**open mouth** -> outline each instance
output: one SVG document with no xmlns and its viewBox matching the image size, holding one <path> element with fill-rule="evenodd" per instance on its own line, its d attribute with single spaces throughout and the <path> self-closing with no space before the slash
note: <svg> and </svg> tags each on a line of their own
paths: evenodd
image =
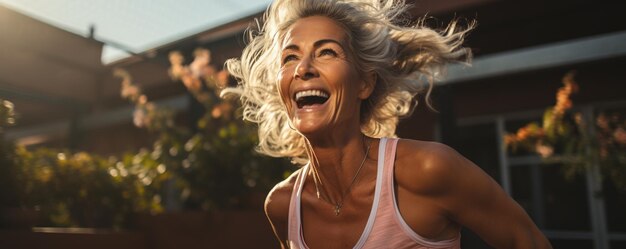
<svg viewBox="0 0 626 249">
<path fill-rule="evenodd" d="M 325 103 L 329 98 L 329 94 L 327 92 L 320 90 L 306 90 L 302 91 L 296 92 L 295 96 L 295 100 L 298 107 L 299 108 L 303 108 L 308 106 L 321 105 Z"/>
</svg>

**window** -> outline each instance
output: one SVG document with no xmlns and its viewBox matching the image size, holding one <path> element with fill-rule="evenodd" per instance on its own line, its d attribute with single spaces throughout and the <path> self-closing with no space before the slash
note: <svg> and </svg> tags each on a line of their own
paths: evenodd
<svg viewBox="0 0 626 249">
<path fill-rule="evenodd" d="M 504 149 L 501 141 L 506 132 L 512 133 L 527 123 L 541 120 L 542 111 L 525 112 L 466 118 L 458 120 L 459 141 L 456 149 L 479 166 L 500 183 L 507 192 L 525 209 L 556 248 L 626 248 L 626 192 L 620 190 L 607 181 L 602 182 L 598 173 L 590 169 L 585 174 L 566 179 L 562 171 L 563 166 L 558 164 L 545 164 L 538 155 L 520 150 L 512 152 Z M 626 103 L 600 104 L 583 106 L 581 110 L 591 115 L 603 112 L 617 112 L 626 117 Z M 469 243 L 478 245 L 482 243 L 469 233 Z M 594 123 L 592 119 L 587 123 Z"/>
</svg>

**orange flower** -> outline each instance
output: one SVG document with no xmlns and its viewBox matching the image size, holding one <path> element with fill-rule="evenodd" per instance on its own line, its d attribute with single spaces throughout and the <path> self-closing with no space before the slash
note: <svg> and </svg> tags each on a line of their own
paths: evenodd
<svg viewBox="0 0 626 249">
<path fill-rule="evenodd" d="M 233 108 L 229 103 L 223 102 L 214 107 L 211 113 L 212 117 L 214 118 L 218 118 L 224 116 L 225 118 L 229 118 L 230 116 L 231 111 Z"/>
<path fill-rule="evenodd" d="M 138 100 L 138 104 L 143 105 L 145 105 L 147 102 L 147 96 L 143 94 L 139 96 Z"/>
<path fill-rule="evenodd" d="M 610 129 L 609 124 L 609 120 L 605 114 L 603 113 L 601 113 L 596 119 L 596 125 L 602 129 L 602 130 L 606 130 L 605 131 Z"/>
<path fill-rule="evenodd" d="M 221 117 L 222 113 L 222 110 L 217 106 L 213 108 L 211 114 L 213 118 L 217 118 Z"/>
<path fill-rule="evenodd" d="M 217 73 L 216 78 L 217 83 L 218 87 L 223 88 L 227 86 L 228 84 L 229 77 L 229 73 L 225 70 L 222 70 Z"/>
<path fill-rule="evenodd" d="M 171 65 L 169 70 L 169 74 L 172 79 L 178 79 L 184 74 L 185 68 L 182 64 L 184 60 L 184 58 L 180 52 L 176 51 L 170 52 L 169 59 Z"/>
<path fill-rule="evenodd" d="M 136 99 L 140 93 L 140 91 L 138 87 L 134 85 L 128 84 L 129 85 L 124 85 L 122 88 L 121 96 L 124 98 L 129 98 L 132 100 Z"/>
<path fill-rule="evenodd" d="M 174 51 L 169 53 L 169 60 L 172 66 L 173 65 L 179 65 L 179 66 L 183 64 L 184 60 L 184 58 L 181 53 L 177 51 Z"/>
<path fill-rule="evenodd" d="M 574 116 L 575 123 L 579 125 L 585 124 L 583 122 L 583 118 L 581 113 L 576 113 Z"/>
<path fill-rule="evenodd" d="M 132 77 L 130 75 L 126 70 L 118 68 L 115 68 L 113 71 L 113 75 L 116 77 L 120 78 L 125 82 L 129 83 L 132 81 Z"/>
<path fill-rule="evenodd" d="M 557 102 L 554 108 L 554 114 L 558 116 L 562 116 L 567 110 L 571 109 L 572 105 L 573 105 L 570 99 L 571 94 L 578 92 L 578 85 L 573 81 L 574 74 L 572 71 L 564 76 L 562 80 L 564 85 L 564 86 L 558 89 L 556 96 Z"/>
<path fill-rule="evenodd" d="M 527 139 L 530 135 L 529 129 L 527 127 L 523 127 L 518 130 L 516 136 L 517 134 L 517 140 L 523 140 Z"/>
<path fill-rule="evenodd" d="M 201 84 L 200 80 L 188 74 L 183 76 L 182 75 L 181 79 L 183 83 L 186 87 L 189 90 L 193 92 L 197 92 L 201 90 Z"/>
<path fill-rule="evenodd" d="M 516 136 L 514 135 L 509 134 L 505 136 L 504 141 L 506 145 L 509 145 L 513 143 L 517 142 Z"/>
<path fill-rule="evenodd" d="M 618 127 L 613 133 L 613 137 L 617 143 L 621 144 L 622 145 L 626 145 L 626 130 L 622 127 Z"/>
<path fill-rule="evenodd" d="M 181 65 L 172 65 L 169 70 L 169 74 L 172 79 L 176 79 L 180 78 L 183 73 L 185 68 Z"/>
</svg>

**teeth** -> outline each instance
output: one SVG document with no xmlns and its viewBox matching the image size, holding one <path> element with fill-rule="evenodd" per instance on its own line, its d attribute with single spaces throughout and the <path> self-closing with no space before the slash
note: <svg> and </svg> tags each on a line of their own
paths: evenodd
<svg viewBox="0 0 626 249">
<path fill-rule="evenodd" d="M 330 96 L 328 94 L 320 90 L 304 90 L 306 91 L 301 91 L 296 93 L 295 95 L 295 99 L 296 101 L 303 97 L 315 96 L 327 98 Z"/>
</svg>

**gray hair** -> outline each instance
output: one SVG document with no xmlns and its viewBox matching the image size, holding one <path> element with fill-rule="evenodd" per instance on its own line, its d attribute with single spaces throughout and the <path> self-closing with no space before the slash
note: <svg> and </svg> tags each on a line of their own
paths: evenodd
<svg viewBox="0 0 626 249">
<path fill-rule="evenodd" d="M 355 59 L 355 67 L 361 72 L 375 72 L 377 78 L 375 87 L 371 96 L 363 102 L 361 110 L 361 131 L 366 135 L 372 137 L 394 137 L 399 118 L 411 115 L 417 103 L 414 96 L 424 92 L 428 104 L 434 80 L 439 77 L 445 64 L 454 61 L 469 61 L 472 53 L 467 49 L 461 47 L 465 36 L 475 24 L 471 23 L 465 29 L 459 29 L 455 20 L 444 30 L 439 32 L 424 26 L 422 21 L 409 26 L 401 26 L 408 21 L 404 15 L 408 7 L 403 0 L 275 0 L 265 13 L 264 23 L 249 31 L 249 43 L 243 51 L 241 59 L 231 59 L 226 62 L 227 69 L 238 81 L 238 86 L 224 91 L 224 95 L 238 94 L 242 102 L 244 119 L 258 124 L 259 144 L 257 149 L 260 153 L 276 157 L 291 157 L 295 163 L 308 163 L 306 151 L 306 138 L 292 127 L 284 105 L 279 94 L 277 76 L 280 66 L 280 45 L 285 34 L 294 22 L 302 18 L 312 16 L 324 16 L 332 19 L 343 26 L 350 42 L 349 49 Z"/>
</svg>

